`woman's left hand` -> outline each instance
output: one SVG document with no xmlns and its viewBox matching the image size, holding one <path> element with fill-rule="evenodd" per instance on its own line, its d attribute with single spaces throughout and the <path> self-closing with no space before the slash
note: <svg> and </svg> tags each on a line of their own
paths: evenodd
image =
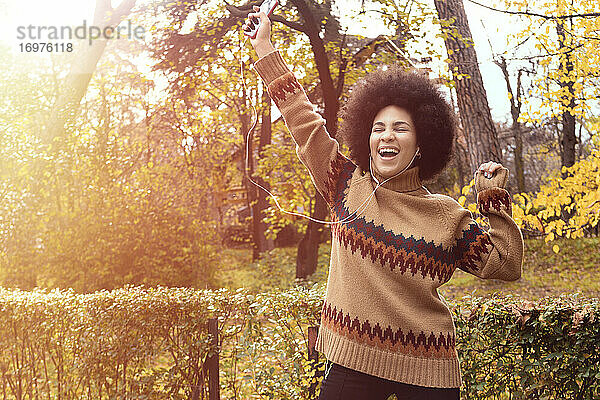
<svg viewBox="0 0 600 400">
<path fill-rule="evenodd" d="M 485 177 L 489 179 L 494 175 L 495 171 L 503 167 L 500 163 L 492 162 L 494 161 L 490 161 L 485 163 L 481 164 L 476 172 L 480 171 L 479 172 L 483 173 L 484 177 Z"/>
</svg>

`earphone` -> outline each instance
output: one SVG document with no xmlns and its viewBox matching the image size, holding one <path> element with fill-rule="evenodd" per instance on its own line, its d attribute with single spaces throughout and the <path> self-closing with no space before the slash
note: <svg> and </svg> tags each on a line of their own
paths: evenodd
<svg viewBox="0 0 600 400">
<path fill-rule="evenodd" d="M 369 156 L 369 172 L 372 178 L 377 184 L 377 185 L 372 192 L 358 208 L 354 212 L 343 219 L 338 221 L 327 221 L 319 220 L 307 215 L 285 210 L 280 205 L 277 196 L 273 195 L 270 191 L 251 179 L 248 173 L 249 148 L 250 136 L 256 126 L 258 117 L 256 109 L 254 105 L 252 105 L 253 111 L 253 122 L 246 136 L 246 159 L 244 171 L 246 178 L 253 184 L 271 196 L 275 202 L 277 208 L 282 212 L 291 215 L 303 217 L 311 221 L 321 223 L 327 225 L 332 225 L 344 223 L 350 223 L 359 217 L 358 213 L 363 211 L 367 207 L 378 188 L 390 180 L 405 172 L 412 164 L 416 158 L 420 158 L 421 156 L 419 147 L 418 146 L 411 160 L 404 169 L 393 176 L 386 179 L 382 182 L 379 182 L 372 172 L 373 169 L 371 156 Z M 240 69 L 242 84 L 246 93 L 247 90 L 244 77 L 243 64 L 241 56 L 240 59 Z M 242 53 L 248 39 L 246 37 L 239 52 Z M 347 221 L 346 220 L 353 216 L 355 217 Z"/>
</svg>

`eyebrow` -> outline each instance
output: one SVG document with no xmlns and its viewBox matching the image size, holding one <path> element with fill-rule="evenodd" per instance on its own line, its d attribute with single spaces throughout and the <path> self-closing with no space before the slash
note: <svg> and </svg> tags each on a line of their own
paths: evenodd
<svg viewBox="0 0 600 400">
<path fill-rule="evenodd" d="M 407 125 L 405 126 L 411 127 L 411 126 L 408 122 L 404 121 L 395 121 L 392 126 L 394 127 L 402 125 Z M 384 122 L 378 121 L 374 123 L 373 126 L 385 126 Z"/>
</svg>

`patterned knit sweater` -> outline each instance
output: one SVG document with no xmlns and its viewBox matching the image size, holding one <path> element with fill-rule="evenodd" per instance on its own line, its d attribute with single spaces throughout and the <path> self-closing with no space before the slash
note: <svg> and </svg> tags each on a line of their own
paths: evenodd
<svg viewBox="0 0 600 400">
<path fill-rule="evenodd" d="M 455 269 L 459 268 L 481 278 L 492 278 L 511 281 L 521 277 L 523 242 L 521 231 L 512 219 L 511 197 L 505 188 L 509 170 L 503 168 L 490 179 L 477 172 L 475 185 L 479 212 L 489 218 L 490 229 L 486 231 L 477 224 L 471 213 L 450 197 L 431 193 L 421 184 L 417 167 L 413 167 L 379 188 L 365 209 L 346 223 L 332 225 L 330 268 L 316 349 L 332 362 L 369 374 L 390 380 L 428 387 L 461 387 L 461 372 L 456 350 L 455 328 L 449 308 L 437 289 L 450 279 Z M 277 50 L 259 59 L 253 66 L 268 87 L 269 94 L 278 107 L 295 142 L 298 156 L 309 171 L 313 182 L 328 204 L 332 221 L 341 221 L 359 208 L 377 185 L 370 175 L 340 153 L 338 142 L 329 136 L 322 117 L 318 114 Z"/>
</svg>

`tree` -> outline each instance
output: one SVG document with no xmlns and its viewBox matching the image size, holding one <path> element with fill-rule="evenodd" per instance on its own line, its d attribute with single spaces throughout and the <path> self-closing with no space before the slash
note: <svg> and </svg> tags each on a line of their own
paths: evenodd
<svg viewBox="0 0 600 400">
<path fill-rule="evenodd" d="M 215 130 L 214 135 L 231 154 L 246 154 L 246 147 L 250 150 L 246 170 L 245 159 L 241 163 L 241 176 L 234 178 L 240 180 L 246 192 L 247 207 L 252 217 L 251 228 L 254 259 L 273 246 L 272 241 L 265 238 L 265 225 L 261 218 L 267 205 L 266 198 L 246 177 L 246 173 L 264 186 L 265 182 L 253 175 L 257 161 L 271 138 L 270 103 L 263 103 L 266 95 L 253 74 L 246 74 L 245 79 L 253 82 L 245 86 L 239 68 L 248 69 L 248 59 L 240 53 L 242 43 L 239 36 L 241 23 L 219 4 L 213 1 L 193 3 L 179 1 L 161 5 L 158 9 L 169 17 L 169 23 L 157 30 L 151 49 L 157 62 L 153 69 L 163 72 L 170 77 L 169 93 L 193 114 L 206 108 L 223 113 L 226 107 L 231 118 L 219 129 Z M 247 135 L 252 125 L 253 105 L 261 117 L 257 129 L 260 135 L 252 135 L 252 140 L 247 144 Z M 184 25 L 195 19 L 194 27 L 184 29 Z M 232 130 L 236 131 L 238 135 L 232 135 Z"/>
<path fill-rule="evenodd" d="M 523 161 L 523 130 L 522 123 L 518 120 L 521 114 L 522 102 L 522 97 L 523 91 L 521 78 L 524 70 L 520 68 L 517 74 L 516 85 L 514 92 L 511 83 L 506 58 L 501 56 L 494 61 L 502 71 L 507 87 L 509 98 L 512 122 L 511 128 L 511 132 L 515 142 L 515 146 L 514 157 L 516 178 L 518 191 L 522 193 L 525 192 L 525 175 Z"/>
<path fill-rule="evenodd" d="M 488 7 L 495 11 L 517 16 L 523 23 L 523 28 L 511 38 L 519 43 L 514 52 L 513 58 L 534 61 L 536 65 L 536 76 L 533 89 L 523 105 L 525 110 L 521 119 L 524 122 L 538 122 L 544 118 L 557 118 L 560 135 L 559 142 L 562 166 L 571 167 L 577 160 L 582 144 L 577 133 L 577 125 L 591 133 L 586 127 L 586 122 L 593 114 L 591 110 L 598 104 L 597 100 L 599 93 L 599 76 L 597 71 L 600 66 L 600 57 L 597 50 L 600 39 L 597 34 L 597 21 L 600 13 L 594 12 L 597 8 L 597 2 L 588 0 L 539 0 L 525 4 L 520 2 L 510 3 L 514 9 L 503 9 Z"/>
<path fill-rule="evenodd" d="M 513 215 L 517 223 L 522 227 L 537 230 L 544 238 L 546 242 L 550 242 L 559 237 L 578 238 L 590 233 L 598 235 L 598 223 L 600 219 L 600 141 L 596 139 L 590 155 L 569 167 L 564 166 L 549 177 L 538 193 L 531 195 L 524 193 L 515 196 L 515 200 L 518 207 L 514 208 Z M 554 244 L 553 248 L 555 252 L 559 252 L 559 246 Z M 568 218 L 562 218 L 566 209 Z"/>
<path fill-rule="evenodd" d="M 177 103 L 156 96 L 153 82 L 144 77 L 127 58 L 139 54 L 140 49 L 127 48 L 129 41 L 115 41 L 107 49 L 89 84 L 90 93 L 80 105 L 81 115 L 61 132 L 61 150 L 50 149 L 29 132 L 36 131 L 37 115 L 44 114 L 46 98 L 35 95 L 35 87 L 47 87 L 54 77 L 44 73 L 50 67 L 42 62 L 35 66 L 4 68 L 11 78 L 1 80 L 8 90 L 14 80 L 15 90 L 2 91 L 3 114 L 0 123 L 7 128 L 0 154 L 0 173 L 4 179 L 1 189 L 5 196 L 0 212 L 0 285 L 24 287 L 71 287 L 78 291 L 110 289 L 127 284 L 194 286 L 214 286 L 215 222 L 211 202 L 215 179 L 212 166 L 221 162 L 218 144 L 205 137 L 218 122 L 213 119 L 203 120 L 199 114 L 181 113 Z M 182 127 L 198 133 L 193 138 L 198 146 L 190 146 L 188 141 L 179 140 Z M 226 118 L 228 114 L 221 112 L 213 117 Z"/>
<path fill-rule="evenodd" d="M 0 137 L 0 286 L 17 286 L 27 290 L 35 287 L 39 271 L 37 263 L 38 245 L 37 234 L 40 222 L 39 210 L 42 205 L 38 197 L 31 193 L 31 188 L 39 191 L 43 186 L 42 182 L 48 178 L 45 174 L 36 172 L 35 167 L 44 163 L 44 154 L 40 154 L 36 136 L 28 133 L 41 131 L 40 117 L 46 115 L 48 110 L 45 104 L 47 99 L 44 89 L 52 86 L 52 81 L 49 76 L 43 74 L 43 61 L 41 57 L 31 56 L 35 62 L 27 63 L 23 58 L 12 54 L 8 48 L 0 47 L 0 119 L 1 132 Z"/>
<path fill-rule="evenodd" d="M 311 99 L 325 119 L 328 131 L 334 138 L 337 130 L 337 114 L 348 87 L 369 68 L 374 68 L 376 64 L 367 62 L 372 55 L 388 51 L 387 61 L 405 61 L 406 57 L 402 54 L 404 43 L 407 39 L 408 12 L 392 1 L 375 1 L 376 6 L 385 10 L 386 23 L 397 31 L 398 35 L 390 39 L 383 37 L 369 40 L 352 37 L 343 33 L 334 11 L 335 3 L 330 1 L 310 2 L 303 0 L 293 0 L 280 6 L 272 17 L 274 24 L 273 34 L 280 50 L 294 49 L 290 62 L 300 72 L 301 80 Z M 199 94 L 213 92 L 212 96 L 225 99 L 239 117 L 239 131 L 245 134 L 248 130 L 248 110 L 252 104 L 259 104 L 259 114 L 271 104 L 260 103 L 265 89 L 255 81 L 255 77 L 247 76 L 256 89 L 247 89 L 239 84 L 236 64 L 241 64 L 238 57 L 240 25 L 257 2 L 248 2 L 238 6 L 230 4 L 226 5 L 227 13 L 218 8 L 211 8 L 209 1 L 198 4 L 182 3 L 172 4 L 166 9 L 173 21 L 162 33 L 162 37 L 155 42 L 155 56 L 162 61 L 156 66 L 175 74 L 174 82 L 194 83 Z M 297 277 L 306 277 L 316 270 L 318 248 L 325 227 L 321 223 L 308 222 L 297 254 Z M 323 220 L 327 215 L 327 205 L 318 193 L 307 205 L 313 218 Z M 211 75 L 198 69 L 205 64 L 227 66 L 228 79 L 214 80 L 215 68 L 205 68 L 211 71 Z M 187 19 L 196 21 L 192 31 L 182 33 L 181 28 Z M 253 160 L 261 162 L 256 156 L 267 157 L 267 151 L 253 152 Z M 198 13 L 201 6 L 205 12 Z M 211 18 L 202 18 L 209 13 Z"/>
<path fill-rule="evenodd" d="M 335 137 L 337 129 L 337 113 L 340 107 L 339 96 L 343 87 L 344 67 L 339 72 L 337 86 L 335 86 L 326 47 L 326 42 L 322 37 L 325 25 L 331 28 L 327 31 L 327 35 L 335 35 L 339 30 L 339 24 L 331 12 L 331 2 L 310 4 L 303 0 L 292 0 L 291 3 L 302 22 L 289 21 L 282 18 L 272 18 L 276 22 L 281 22 L 289 27 L 306 35 L 314 56 L 314 60 L 320 84 L 320 93 L 323 103 L 323 116 L 326 122 L 326 128 L 331 136 Z M 296 277 L 305 278 L 316 270 L 319 245 L 324 227 L 321 223 L 309 221 L 307 230 L 298 247 Z M 320 194 L 316 193 L 313 207 L 311 211 L 311 217 L 323 221 L 327 215 L 327 205 Z M 252 3 L 239 8 L 230 8 L 235 16 L 245 17 L 252 8 Z"/>
<path fill-rule="evenodd" d="M 493 160 L 501 163 L 503 159 L 489 107 L 486 94 L 478 64 L 476 53 L 472 43 L 472 37 L 462 0 L 435 0 L 435 6 L 438 12 L 449 59 L 450 59 L 449 67 L 454 79 L 453 83 L 456 89 L 460 119 L 468 149 L 470 166 L 473 171 L 477 169 L 481 163 Z"/>
<path fill-rule="evenodd" d="M 274 244 L 273 239 L 269 239 L 266 235 L 267 225 L 264 220 L 266 216 L 265 211 L 268 207 L 267 193 L 263 190 L 257 190 L 257 197 L 253 212 L 256 218 L 253 218 L 255 244 L 253 254 L 253 260 L 257 260 L 262 252 L 274 249 Z M 263 153 L 265 149 L 271 142 L 272 132 L 271 115 L 271 111 L 270 107 L 265 107 L 261 114 L 260 136 L 259 143 L 259 159 L 264 157 Z M 257 183 L 269 191 L 270 187 L 267 181 L 257 176 Z M 269 104 L 268 94 L 267 91 L 263 91 L 263 104 Z"/>
<path fill-rule="evenodd" d="M 394 1 L 376 1 L 377 6 L 383 9 L 384 20 L 396 30 L 397 35 L 392 38 L 395 42 L 384 37 L 363 41 L 356 47 L 356 39 L 342 33 L 340 24 L 333 11 L 333 2 L 307 2 L 303 0 L 291 0 L 297 19 L 292 21 L 276 15 L 271 19 L 306 35 L 314 60 L 318 82 L 316 93 L 309 92 L 309 98 L 322 107 L 321 112 L 325 120 L 328 133 L 335 138 L 337 130 L 337 115 L 347 87 L 369 68 L 362 66 L 373 54 L 386 49 L 386 45 L 391 42 L 392 58 L 405 62 L 408 57 L 404 57 L 405 44 L 410 37 L 408 10 L 412 1 L 402 9 Z M 296 274 L 296 278 L 304 278 L 316 271 L 319 244 L 324 228 L 323 224 L 310 220 L 305 233 L 298 247 Z M 324 220 L 328 210 L 325 202 L 320 194 L 316 193 L 310 209 L 312 219 Z M 237 16 L 245 16 L 244 12 L 250 11 L 250 3 L 245 8 L 233 9 Z"/>
<path fill-rule="evenodd" d="M 46 143 L 53 143 L 54 139 L 61 136 L 65 126 L 73 122 L 77 114 L 80 102 L 86 92 L 90 81 L 98 63 L 106 47 L 107 40 L 94 40 L 87 48 L 85 41 L 80 43 L 80 48 L 77 54 L 72 60 L 70 71 L 64 80 L 49 117 L 43 138 Z M 93 21 L 93 25 L 103 30 L 107 27 L 117 27 L 122 20 L 128 16 L 135 4 L 135 0 L 122 0 L 118 7 L 113 8 L 110 0 L 96 0 L 96 6 Z"/>
</svg>

